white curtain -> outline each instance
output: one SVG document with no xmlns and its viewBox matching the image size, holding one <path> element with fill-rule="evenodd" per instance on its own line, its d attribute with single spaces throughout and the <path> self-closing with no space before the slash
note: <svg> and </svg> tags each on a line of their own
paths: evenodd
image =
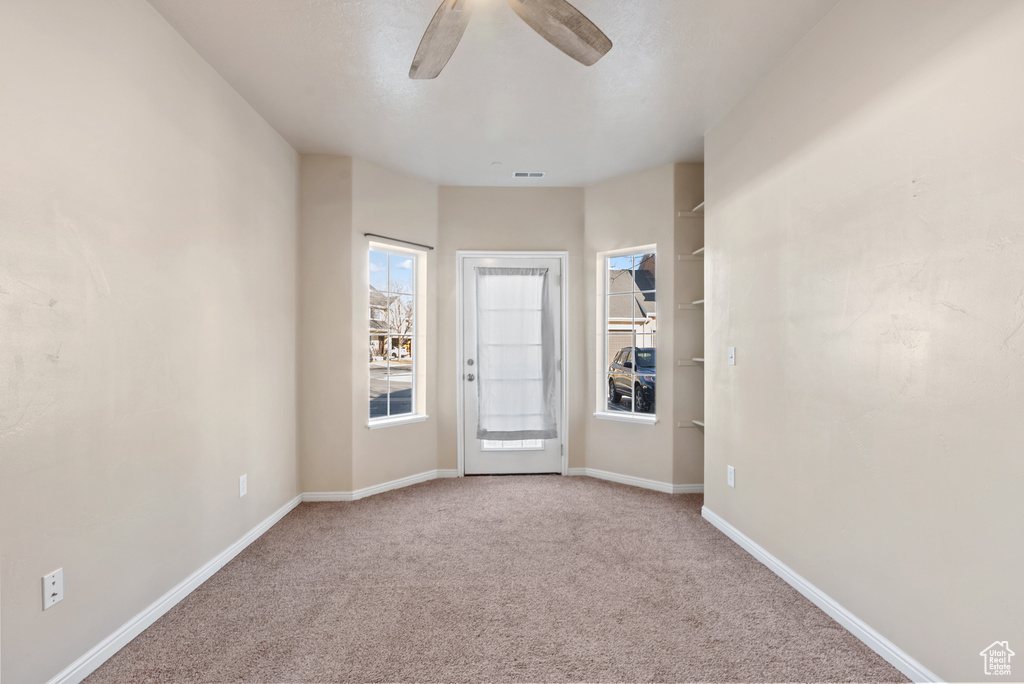
<svg viewBox="0 0 1024 684">
<path fill-rule="evenodd" d="M 478 391 L 478 439 L 494 440 L 557 439 L 557 351 L 555 345 L 554 314 L 549 303 L 547 268 L 502 268 L 476 267 Z"/>
</svg>

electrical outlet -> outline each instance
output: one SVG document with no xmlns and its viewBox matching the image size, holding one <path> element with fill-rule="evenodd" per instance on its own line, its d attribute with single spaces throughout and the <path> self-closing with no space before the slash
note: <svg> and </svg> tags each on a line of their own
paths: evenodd
<svg viewBox="0 0 1024 684">
<path fill-rule="evenodd" d="M 43 610 L 47 610 L 64 598 L 64 586 L 63 569 L 59 568 L 53 572 L 43 577 L 42 582 Z"/>
<path fill-rule="evenodd" d="M 727 482 L 729 487 L 735 487 L 735 470 L 733 466 L 727 466 Z"/>
<path fill-rule="evenodd" d="M 244 474 L 239 477 L 239 498 L 244 497 L 247 493 L 247 476 L 248 475 Z"/>
<path fill-rule="evenodd" d="M 736 366 L 736 352 L 735 347 L 728 347 L 728 365 L 732 366 Z"/>
</svg>

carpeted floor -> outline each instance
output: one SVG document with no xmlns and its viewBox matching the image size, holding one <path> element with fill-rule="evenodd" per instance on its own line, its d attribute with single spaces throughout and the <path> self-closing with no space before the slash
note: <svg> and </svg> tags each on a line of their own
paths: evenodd
<svg viewBox="0 0 1024 684">
<path fill-rule="evenodd" d="M 348 503 L 304 503 L 88 678 L 87 684 L 159 682 L 675 682 L 908 681 L 901 674 L 700 517 L 701 495 L 668 495 L 582 477 L 534 476 L 439 480 Z"/>
</svg>

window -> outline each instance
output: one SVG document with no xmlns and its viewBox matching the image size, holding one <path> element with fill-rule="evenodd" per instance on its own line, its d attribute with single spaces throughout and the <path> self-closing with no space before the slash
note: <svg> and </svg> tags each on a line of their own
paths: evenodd
<svg viewBox="0 0 1024 684">
<path fill-rule="evenodd" d="M 609 414 L 654 416 L 656 403 L 656 355 L 657 317 L 656 294 L 656 251 L 652 248 L 609 255 L 604 258 L 605 278 L 604 356 L 606 363 L 602 385 L 607 398 L 601 402 Z"/>
<path fill-rule="evenodd" d="M 408 252 L 372 247 L 369 252 L 369 415 L 371 421 L 415 414 L 416 338 L 416 311 L 417 255 Z"/>
</svg>

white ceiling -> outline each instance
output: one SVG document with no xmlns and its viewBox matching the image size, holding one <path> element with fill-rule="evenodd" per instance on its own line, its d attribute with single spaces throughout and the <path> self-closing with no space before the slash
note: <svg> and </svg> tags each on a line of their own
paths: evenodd
<svg viewBox="0 0 1024 684">
<path fill-rule="evenodd" d="M 444 185 L 583 185 L 665 163 L 703 160 L 703 134 L 836 4 L 839 0 L 572 0 L 574 4 L 610 37 L 615 47 L 600 61 L 588 69 L 556 50 L 519 19 L 504 0 L 477 0 L 465 37 L 442 74 L 434 81 L 410 81 L 407 71 L 424 30 L 439 5 L 438 0 L 148 0 L 218 72 L 300 152 L 342 154 L 363 158 Z M 546 171 L 544 180 L 515 181 L 512 171 Z"/>
</svg>

